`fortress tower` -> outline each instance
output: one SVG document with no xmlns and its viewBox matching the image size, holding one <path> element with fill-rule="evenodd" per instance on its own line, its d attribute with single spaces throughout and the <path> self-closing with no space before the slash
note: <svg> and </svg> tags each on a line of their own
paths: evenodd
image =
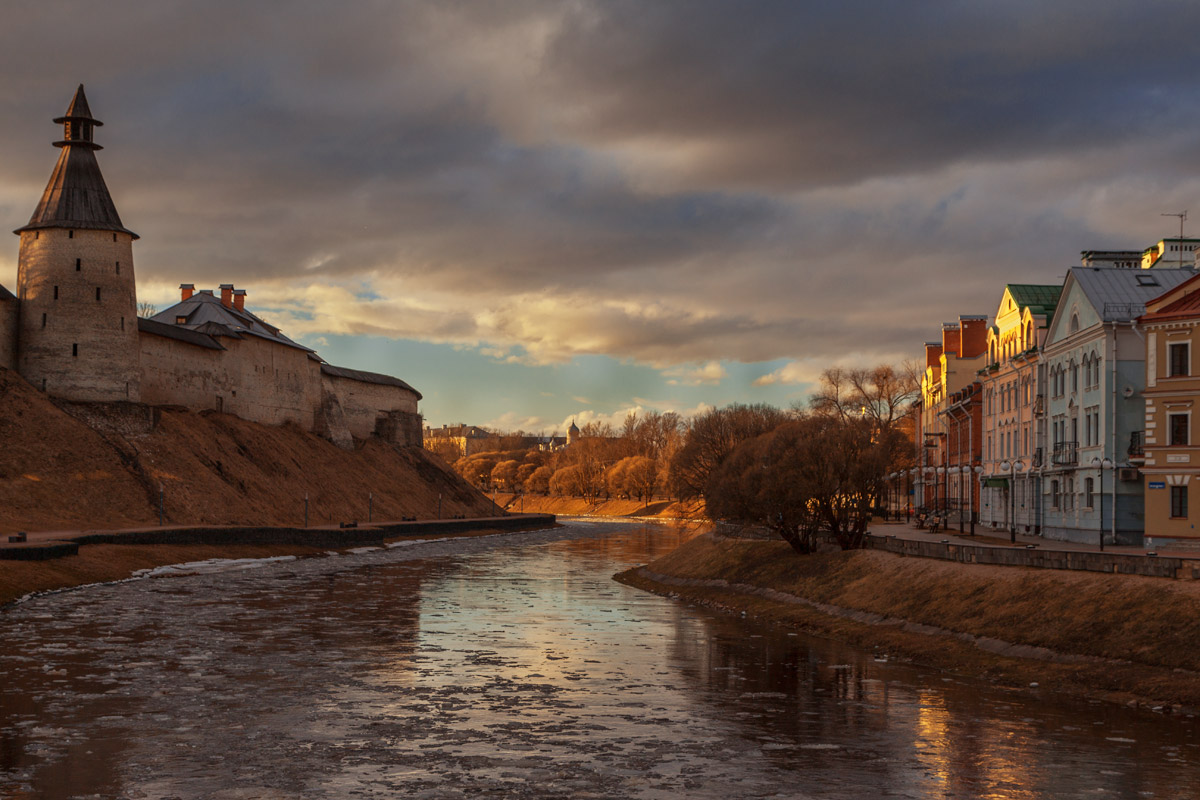
<svg viewBox="0 0 1200 800">
<path fill-rule="evenodd" d="M 81 84 L 64 116 L 53 121 L 64 126 L 64 139 L 53 144 L 62 151 L 41 199 L 28 224 L 14 232 L 20 236 L 18 271 L 19 322 L 17 367 L 22 377 L 55 397 L 78 401 L 139 401 L 139 347 L 132 242 L 138 236 L 123 226 L 96 161 L 93 129 L 103 124 L 92 116 Z"/>
</svg>

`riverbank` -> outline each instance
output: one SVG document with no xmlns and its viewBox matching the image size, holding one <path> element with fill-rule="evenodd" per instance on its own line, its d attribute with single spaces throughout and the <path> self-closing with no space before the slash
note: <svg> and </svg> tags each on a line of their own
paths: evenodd
<svg viewBox="0 0 1200 800">
<path fill-rule="evenodd" d="M 121 580 L 131 577 L 140 570 L 219 559 L 257 559 L 290 556 L 301 558 L 320 556 L 331 552 L 329 547 L 309 546 L 293 542 L 286 544 L 238 544 L 100 543 L 81 546 L 76 554 L 50 560 L 29 561 L 0 560 L 0 608 L 28 594 Z M 504 530 L 481 520 L 477 528 L 432 533 L 427 537 L 436 539 L 469 538 L 525 530 L 521 528 Z M 412 535 L 383 537 L 380 544 L 413 539 Z"/>
<path fill-rule="evenodd" d="M 716 538 L 710 534 L 693 539 L 667 556 L 616 576 L 621 582 L 661 594 L 673 594 L 698 603 L 749 614 L 929 666 L 988 679 L 1010 687 L 1064 692 L 1080 696 L 1178 711 L 1200 708 L 1200 587 L 1195 583 L 1137 576 L 1072 573 L 916 559 L 878 551 L 830 552 L 798 557 L 784 542 Z"/>
<path fill-rule="evenodd" d="M 516 495 L 505 493 L 496 493 L 495 498 L 496 505 L 510 512 L 539 513 L 549 513 L 561 516 L 594 516 L 634 518 L 651 517 L 666 519 L 706 520 L 704 505 L 701 500 L 683 503 L 660 499 L 645 503 L 635 500 L 613 499 L 591 503 L 582 498 L 574 497 L 527 495 Z"/>
</svg>

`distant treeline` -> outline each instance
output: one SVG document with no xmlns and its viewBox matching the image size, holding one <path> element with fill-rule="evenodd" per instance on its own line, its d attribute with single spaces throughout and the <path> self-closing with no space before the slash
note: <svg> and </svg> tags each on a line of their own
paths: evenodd
<svg viewBox="0 0 1200 800">
<path fill-rule="evenodd" d="M 456 460 L 454 469 L 482 489 L 518 493 L 580 497 L 594 503 L 602 499 L 625 498 L 648 502 L 657 496 L 681 500 L 703 498 L 711 518 L 768 527 L 801 552 L 813 551 L 819 531 L 829 531 L 844 548 L 860 547 L 872 514 L 884 490 L 884 475 L 910 465 L 913 459 L 910 407 L 917 391 L 916 370 L 883 365 L 868 369 L 830 369 L 822 373 L 817 391 L 806 404 L 783 410 L 767 405 L 735 405 L 714 409 L 687 420 L 674 413 L 631 413 L 619 431 L 604 423 L 586 424 L 574 445 L 554 452 L 523 447 L 476 454 Z M 508 440 L 515 444 L 529 440 L 519 431 Z"/>
</svg>

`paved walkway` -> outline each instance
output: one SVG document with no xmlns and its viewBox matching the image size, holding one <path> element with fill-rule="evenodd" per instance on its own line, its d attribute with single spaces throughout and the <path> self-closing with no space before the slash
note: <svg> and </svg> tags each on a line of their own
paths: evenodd
<svg viewBox="0 0 1200 800">
<path fill-rule="evenodd" d="M 870 534 L 881 536 L 893 536 L 904 539 L 939 542 L 947 540 L 982 546 L 1011 547 L 1015 546 L 1023 548 L 1032 545 L 1043 551 L 1100 552 L 1098 543 L 1091 544 L 1048 539 L 1044 537 L 1018 533 L 1015 545 L 1010 543 L 1010 536 L 1006 531 L 976 526 L 976 536 L 970 536 L 969 526 L 964 525 L 964 532 L 960 534 L 956 525 L 947 530 L 936 533 L 917 529 L 913 523 L 876 521 L 871 525 Z M 1140 547 L 1105 545 L 1104 553 L 1127 555 L 1145 555 L 1152 551 L 1158 556 L 1200 560 L 1200 549 L 1175 549 L 1155 546 L 1151 549 Z"/>
</svg>

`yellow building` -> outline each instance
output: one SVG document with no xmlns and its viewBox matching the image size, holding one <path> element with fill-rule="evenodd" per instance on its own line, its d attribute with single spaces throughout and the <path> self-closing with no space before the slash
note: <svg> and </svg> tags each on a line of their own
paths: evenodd
<svg viewBox="0 0 1200 800">
<path fill-rule="evenodd" d="M 1200 538 L 1196 523 L 1200 516 L 1200 489 L 1195 476 L 1200 473 L 1200 431 L 1193 431 L 1193 413 L 1200 404 L 1200 364 L 1196 357 L 1200 344 L 1200 275 L 1196 275 L 1147 303 L 1145 313 L 1139 318 L 1146 340 L 1145 429 L 1143 438 L 1135 434 L 1130 449 L 1131 462 L 1143 459 L 1142 468 L 1145 496 L 1145 535 L 1155 539 Z"/>
</svg>

